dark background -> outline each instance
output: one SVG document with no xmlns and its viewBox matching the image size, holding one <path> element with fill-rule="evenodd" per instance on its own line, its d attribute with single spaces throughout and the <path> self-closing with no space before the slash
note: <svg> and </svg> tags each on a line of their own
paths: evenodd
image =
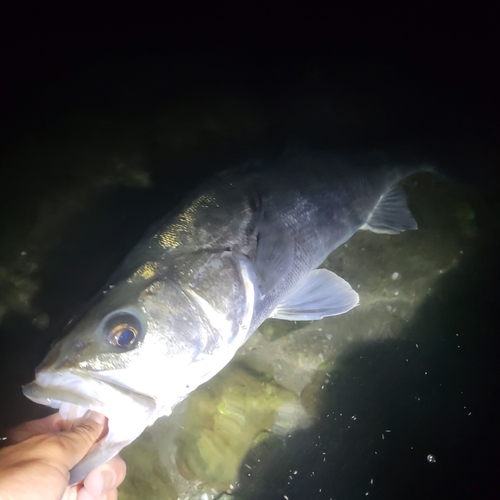
<svg viewBox="0 0 500 500">
<path fill-rule="evenodd" d="M 36 3 L 20 2 L 1 7 L 0 28 L 0 262 L 6 273 L 19 272 L 16 257 L 36 226 L 41 206 L 54 199 L 54 213 L 64 212 L 78 185 L 96 189 L 95 180 L 110 172 L 102 158 L 116 155 L 126 163 L 138 162 L 150 175 L 153 187 L 145 191 L 123 184 L 100 196 L 82 202 L 77 216 L 64 225 L 54 245 L 31 250 L 37 263 L 34 308 L 49 313 L 51 325 L 43 332 L 33 326 L 32 317 L 13 309 L 2 321 L 2 420 L 8 425 L 44 412 L 23 399 L 20 390 L 62 326 L 94 293 L 152 221 L 170 208 L 189 187 L 211 172 L 254 157 L 274 158 L 291 145 L 358 153 L 380 150 L 394 157 L 433 161 L 451 178 L 473 185 L 482 194 L 488 221 L 477 256 L 449 286 L 446 304 L 422 315 L 437 331 L 468 333 L 471 340 L 461 362 L 446 362 L 446 337 L 426 359 L 443 376 L 450 372 L 454 394 L 464 386 L 474 396 L 467 402 L 479 409 L 467 423 L 456 423 L 457 414 L 446 393 L 434 393 L 435 419 L 421 418 L 415 430 L 404 426 L 413 410 L 380 398 L 390 421 L 442 449 L 437 464 L 397 460 L 397 446 L 376 466 L 381 483 L 370 489 L 370 498 L 497 498 L 498 426 L 494 417 L 498 391 L 498 323 L 494 301 L 498 274 L 497 241 L 499 135 L 498 23 L 494 4 L 438 2 L 398 3 L 270 2 L 201 2 L 123 5 L 112 2 L 97 6 L 83 2 Z M 336 463 L 329 468 L 300 453 L 305 436 L 299 436 L 286 456 L 275 459 L 287 469 L 266 474 L 245 486 L 259 498 L 328 498 L 361 498 L 375 466 L 352 450 L 365 446 L 362 430 L 355 438 L 342 437 Z M 374 374 L 346 357 L 346 380 L 339 380 L 331 399 L 345 397 L 360 413 L 366 396 L 362 390 L 353 395 L 352 373 L 372 381 Z M 402 373 L 390 351 L 371 352 L 375 366 L 391 366 L 375 392 Z M 288 465 L 294 468 L 308 466 L 317 472 L 286 490 Z M 394 391 L 403 393 L 412 387 L 412 373 L 402 374 Z M 329 442 L 340 434 L 321 420 L 317 430 Z M 0 292 L 10 298 L 12 283 L 0 280 Z"/>
</svg>

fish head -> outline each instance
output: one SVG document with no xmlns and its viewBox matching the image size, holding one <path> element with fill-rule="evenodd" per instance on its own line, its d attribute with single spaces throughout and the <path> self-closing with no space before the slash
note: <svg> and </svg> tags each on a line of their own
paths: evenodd
<svg viewBox="0 0 500 500">
<path fill-rule="evenodd" d="M 105 293 L 63 339 L 56 343 L 36 371 L 35 381 L 23 387 L 24 394 L 35 402 L 57 408 L 68 424 L 81 417 L 90 409 L 103 414 L 108 418 L 108 433 L 71 472 L 71 483 L 82 480 L 96 466 L 110 459 L 151 425 L 161 416 L 170 414 L 173 407 L 197 387 L 208 380 L 225 366 L 234 355 L 248 329 L 253 303 L 251 299 L 244 299 L 242 307 L 235 306 L 235 298 L 248 292 L 249 283 L 242 282 L 238 261 L 219 256 L 209 265 L 205 259 L 204 280 L 194 283 L 192 277 L 182 282 L 177 278 L 184 273 L 177 268 L 175 273 L 158 265 L 155 272 L 149 275 L 140 269 Z M 217 306 L 212 300 L 226 284 L 228 291 Z M 210 284 L 220 283 L 216 292 Z"/>
</svg>

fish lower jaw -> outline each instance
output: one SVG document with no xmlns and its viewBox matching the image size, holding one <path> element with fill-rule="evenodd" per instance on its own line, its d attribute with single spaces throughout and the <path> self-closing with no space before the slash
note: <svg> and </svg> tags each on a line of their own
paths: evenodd
<svg viewBox="0 0 500 500">
<path fill-rule="evenodd" d="M 85 478 L 91 470 L 111 459 L 126 446 L 140 435 L 145 428 L 151 425 L 158 417 L 158 411 L 157 402 L 153 399 L 119 387 L 112 383 L 83 374 L 71 372 L 46 373 L 38 373 L 35 381 L 23 387 L 23 392 L 27 397 L 35 402 L 58 409 L 64 421 L 64 429 L 69 430 L 80 422 L 88 410 L 100 413 L 108 418 L 108 431 L 104 438 L 97 442 L 86 457 L 71 471 L 71 485 Z"/>
</svg>

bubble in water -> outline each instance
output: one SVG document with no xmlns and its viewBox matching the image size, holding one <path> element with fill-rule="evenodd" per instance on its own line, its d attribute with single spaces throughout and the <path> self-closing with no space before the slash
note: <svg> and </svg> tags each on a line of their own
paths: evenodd
<svg viewBox="0 0 500 500">
<path fill-rule="evenodd" d="M 434 463 L 436 462 L 436 458 L 435 455 L 431 454 L 430 454 L 428 455 L 427 456 L 427 461 L 430 463 Z"/>
</svg>

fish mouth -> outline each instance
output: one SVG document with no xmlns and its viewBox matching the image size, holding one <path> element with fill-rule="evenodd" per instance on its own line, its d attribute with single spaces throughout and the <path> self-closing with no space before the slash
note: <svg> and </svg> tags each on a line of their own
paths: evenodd
<svg viewBox="0 0 500 500">
<path fill-rule="evenodd" d="M 70 429 L 90 410 L 103 414 L 108 420 L 108 433 L 95 444 L 85 458 L 71 470 L 70 484 L 74 484 L 84 479 L 91 470 L 113 458 L 122 449 L 139 436 L 145 428 L 153 423 L 158 417 L 158 404 L 154 398 L 135 392 L 129 388 L 119 385 L 95 374 L 73 370 L 62 372 L 42 371 L 36 374 L 36 379 L 23 387 L 23 394 L 34 402 L 58 409 L 65 422 L 64 429 Z"/>
</svg>

